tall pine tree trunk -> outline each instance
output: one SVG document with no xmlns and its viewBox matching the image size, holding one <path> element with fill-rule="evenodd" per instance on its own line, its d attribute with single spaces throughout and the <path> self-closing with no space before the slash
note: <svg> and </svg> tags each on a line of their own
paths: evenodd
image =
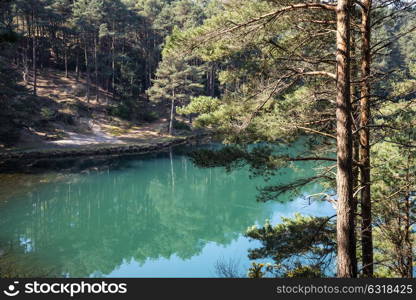
<svg viewBox="0 0 416 300">
<path fill-rule="evenodd" d="M 169 135 L 172 135 L 173 131 L 173 126 L 175 110 L 175 90 L 173 90 L 172 93 L 171 107 L 170 114 L 169 131 Z"/>
<path fill-rule="evenodd" d="M 406 195 L 405 204 L 405 210 L 406 210 L 404 218 L 405 228 L 404 240 L 404 244 L 405 248 L 404 255 L 405 256 L 403 260 L 405 265 L 404 267 L 405 271 L 405 274 L 403 274 L 405 278 L 413 278 L 413 248 L 412 229 L 411 214 L 412 204 L 410 198 L 410 193 L 407 197 Z"/>
<path fill-rule="evenodd" d="M 350 11 L 351 5 L 350 0 L 339 0 L 337 6 L 337 89 L 336 106 L 337 128 L 337 192 L 338 196 L 337 207 L 337 277 L 356 277 L 357 273 L 356 256 L 354 202 L 353 196 L 352 147 L 352 125 L 350 93 Z"/>
<path fill-rule="evenodd" d="M 37 72 L 36 55 L 36 39 L 35 35 L 33 35 L 33 39 L 32 44 L 33 42 L 32 49 L 32 60 L 33 66 L 32 64 L 33 74 L 33 93 L 36 97 L 37 93 Z"/>
<path fill-rule="evenodd" d="M 210 96 L 213 97 L 214 97 L 215 93 L 215 65 L 214 63 L 211 67 L 210 82 Z"/>
<path fill-rule="evenodd" d="M 32 59 L 33 67 L 32 65 L 33 71 L 33 93 L 36 97 L 37 93 L 37 73 L 36 54 L 37 48 L 36 41 L 36 30 L 35 17 L 34 8 L 32 11 L 32 26 L 33 24 L 32 33 Z"/>
<path fill-rule="evenodd" d="M 65 76 L 66 78 L 70 77 L 68 75 L 68 55 L 66 46 L 65 45 L 64 56 L 65 72 Z"/>
<path fill-rule="evenodd" d="M 112 97 L 114 100 L 115 94 L 115 39 L 113 36 L 112 45 L 112 74 L 111 83 Z"/>
<path fill-rule="evenodd" d="M 79 80 L 79 67 L 80 69 L 79 64 L 79 50 L 77 46 L 76 48 L 76 65 L 75 69 L 76 75 L 76 82 L 80 81 Z"/>
<path fill-rule="evenodd" d="M 67 78 L 69 77 L 68 70 L 68 50 L 66 38 L 67 38 L 65 32 L 63 35 L 63 42 L 64 58 L 64 63 L 65 73 L 65 77 Z"/>
<path fill-rule="evenodd" d="M 94 58 L 95 72 L 95 76 L 96 94 L 96 98 L 97 104 L 99 101 L 99 90 L 98 73 L 98 67 L 97 50 L 98 52 L 97 45 L 97 39 L 95 36 L 94 41 Z"/>
<path fill-rule="evenodd" d="M 111 83 L 112 97 L 114 100 L 115 96 L 115 35 L 114 33 L 112 37 L 111 50 L 111 57 L 112 63 L 111 61 L 112 74 Z M 112 28 L 114 32 L 115 30 L 115 23 L 113 19 L 113 24 Z"/>
<path fill-rule="evenodd" d="M 411 183 L 410 174 L 413 163 L 414 163 L 411 157 L 410 153 L 408 153 L 407 158 L 407 167 L 406 165 L 407 173 L 406 171 L 407 194 L 405 200 L 405 208 L 404 221 L 405 225 L 404 246 L 405 249 L 404 254 L 404 261 L 405 267 L 404 265 L 405 272 L 404 277 L 409 278 L 413 278 L 413 247 L 414 249 L 413 240 L 413 231 L 412 226 L 413 228 L 412 219 L 412 212 L 413 202 L 410 197 L 411 192 L 410 187 Z M 411 140 L 411 137 L 409 133 L 409 140 Z"/>
<path fill-rule="evenodd" d="M 350 38 L 351 42 L 351 52 L 350 50 L 351 62 L 350 68 L 351 73 L 350 80 L 350 91 L 352 115 L 352 124 L 354 130 L 358 130 L 360 113 L 360 108 L 358 100 L 360 96 L 359 93 L 359 84 L 357 83 L 359 79 L 359 66 L 357 58 L 357 49 L 356 36 L 354 30 L 352 30 Z M 353 189 L 354 193 L 353 204 L 353 210 L 354 216 L 357 216 L 358 206 L 359 201 L 358 196 L 358 191 L 360 187 L 359 177 L 360 167 L 353 165 Z M 353 135 L 352 139 L 353 155 L 353 161 L 359 161 L 359 155 L 360 147 L 358 135 Z M 351 18 L 355 18 L 354 10 L 352 10 L 353 16 L 352 14 Z M 357 236 L 356 227 L 353 234 Z M 354 242 L 356 248 L 356 238 Z"/>
<path fill-rule="evenodd" d="M 26 22 L 27 36 L 25 40 L 24 52 L 23 57 L 23 70 L 24 68 L 23 75 L 23 79 L 26 85 L 27 84 L 29 83 L 29 59 L 30 39 L 30 34 L 29 17 L 25 17 L 27 18 L 23 19 L 23 24 L 25 20 Z M 24 24 L 23 27 L 24 29 Z"/>
<path fill-rule="evenodd" d="M 360 161 L 363 165 L 360 169 L 360 181 L 362 187 L 361 192 L 361 214 L 362 218 L 361 239 L 363 267 L 363 275 L 366 277 L 373 277 L 373 254 L 372 231 L 372 220 L 370 172 L 370 134 L 368 125 L 370 120 L 370 83 L 371 47 L 371 23 L 370 19 L 372 0 L 363 0 L 362 3 L 361 25 L 362 49 L 361 72 L 360 127 L 359 135 L 360 141 Z"/>
<path fill-rule="evenodd" d="M 86 39 L 85 37 L 84 46 L 85 64 L 87 76 L 86 91 L 86 95 L 88 103 L 90 99 L 90 74 L 88 58 L 87 44 Z"/>
</svg>

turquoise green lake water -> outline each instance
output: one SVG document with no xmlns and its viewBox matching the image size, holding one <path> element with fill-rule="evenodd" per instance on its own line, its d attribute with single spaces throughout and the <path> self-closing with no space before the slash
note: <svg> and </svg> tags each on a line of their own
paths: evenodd
<svg viewBox="0 0 416 300">
<path fill-rule="evenodd" d="M 257 246 L 256 242 L 250 241 L 243 235 L 247 227 L 257 224 L 262 225 L 266 218 L 277 224 L 282 216 L 292 216 L 297 212 L 312 215 L 333 215 L 333 208 L 326 202 L 309 203 L 303 196 L 322 190 L 318 185 L 307 186 L 296 195 L 283 195 L 279 202 L 256 203 L 257 187 L 265 184 L 262 178 L 250 179 L 246 169 L 226 173 L 223 168 L 203 169 L 194 166 L 183 152 L 188 149 L 173 149 L 172 152 L 107 159 L 72 160 L 62 165 L 46 162 L 33 174 L 1 174 L 0 211 L 0 271 L 17 276 L 116 277 L 217 277 L 215 265 L 219 262 L 233 261 L 244 275 L 251 262 L 247 259 L 247 249 Z M 297 164 L 295 169 L 284 169 L 269 183 L 281 183 L 313 173 L 310 163 Z"/>
</svg>

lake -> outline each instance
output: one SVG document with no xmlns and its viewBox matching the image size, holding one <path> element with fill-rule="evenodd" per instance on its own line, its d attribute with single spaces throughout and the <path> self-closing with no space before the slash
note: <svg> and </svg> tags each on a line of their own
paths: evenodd
<svg viewBox="0 0 416 300">
<path fill-rule="evenodd" d="M 0 271 L 9 276 L 76 277 L 217 277 L 216 266 L 219 262 L 232 262 L 237 265 L 240 273 L 244 276 L 251 262 L 247 257 L 247 250 L 259 245 L 243 236 L 246 229 L 254 224 L 261 225 L 268 219 L 274 224 L 280 222 L 281 217 L 289 217 L 297 213 L 319 216 L 334 215 L 334 209 L 326 202 L 309 202 L 304 196 L 323 190 L 318 184 L 307 185 L 295 195 L 284 195 L 276 201 L 265 203 L 256 202 L 257 188 L 266 184 L 262 178 L 250 178 L 248 170 L 244 168 L 228 173 L 222 168 L 204 169 L 194 166 L 186 154 L 193 146 L 175 148 L 167 152 L 137 156 L 78 159 L 38 162 L 29 171 L 15 172 L 4 172 L 0 177 Z M 313 163 L 299 162 L 293 168 L 281 170 L 269 183 L 282 183 L 313 174 Z"/>
</svg>

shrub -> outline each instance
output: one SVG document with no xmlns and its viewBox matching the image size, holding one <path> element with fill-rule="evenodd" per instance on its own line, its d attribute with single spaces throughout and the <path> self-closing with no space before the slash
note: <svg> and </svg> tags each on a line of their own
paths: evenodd
<svg viewBox="0 0 416 300">
<path fill-rule="evenodd" d="M 159 119 L 159 116 L 157 112 L 151 111 L 150 112 L 146 112 L 141 115 L 140 118 L 142 120 L 149 123 L 153 122 Z"/>
<path fill-rule="evenodd" d="M 131 113 L 129 108 L 126 104 L 122 103 L 120 104 L 118 104 L 109 108 L 109 111 L 108 111 L 111 116 L 117 117 L 123 119 L 130 120 L 131 118 Z"/>
<path fill-rule="evenodd" d="M 41 107 L 40 114 L 42 119 L 47 120 L 52 120 L 55 116 L 55 111 L 54 111 L 51 109 L 47 107 L 43 107 L 42 109 Z"/>
<path fill-rule="evenodd" d="M 191 131 L 191 127 L 187 124 L 183 122 L 175 120 L 174 120 L 173 124 L 173 128 L 177 130 L 182 130 Z"/>
</svg>

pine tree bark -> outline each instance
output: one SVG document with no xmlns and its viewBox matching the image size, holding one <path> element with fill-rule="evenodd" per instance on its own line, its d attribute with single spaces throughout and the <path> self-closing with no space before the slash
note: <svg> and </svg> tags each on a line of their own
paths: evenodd
<svg viewBox="0 0 416 300">
<path fill-rule="evenodd" d="M 350 0 L 339 0 L 337 6 L 337 88 L 336 107 L 337 129 L 337 192 L 338 196 L 337 207 L 337 277 L 356 277 L 357 273 L 355 241 L 355 227 L 354 204 L 353 194 L 352 135 L 351 98 L 350 97 L 350 14 L 351 4 Z"/>
<path fill-rule="evenodd" d="M 33 36 L 32 55 L 32 60 L 33 66 L 32 64 L 33 74 L 33 95 L 37 96 L 37 72 L 36 55 L 36 38 L 37 37 Z"/>
<path fill-rule="evenodd" d="M 98 104 L 99 102 L 99 90 L 98 73 L 98 67 L 97 50 L 98 52 L 97 45 L 97 38 L 94 38 L 94 60 L 95 74 L 96 96 L 96 100 Z"/>
<path fill-rule="evenodd" d="M 115 39 L 115 35 L 114 33 L 112 37 L 111 48 L 111 62 L 112 74 L 111 83 L 112 97 L 114 100 L 115 96 L 115 43 L 116 43 Z M 112 25 L 112 29 L 115 33 L 115 23 L 113 19 Z"/>
<path fill-rule="evenodd" d="M 170 114 L 169 131 L 169 135 L 172 135 L 173 131 L 174 114 L 175 110 L 175 90 L 172 91 L 171 109 Z"/>
<path fill-rule="evenodd" d="M 211 68 L 210 81 L 211 81 L 210 84 L 210 96 L 213 97 L 214 97 L 215 93 L 215 64 L 213 64 Z"/>
<path fill-rule="evenodd" d="M 35 27 L 36 29 L 35 18 L 35 13 L 33 8 L 32 13 L 32 23 L 33 27 L 32 32 L 32 61 L 33 67 L 32 65 L 33 71 L 33 95 L 37 96 L 37 69 L 36 58 L 37 44 L 36 37 L 36 32 Z"/>
<path fill-rule="evenodd" d="M 404 245 L 405 249 L 404 254 L 404 265 L 405 273 L 403 277 L 408 278 L 413 278 L 413 245 L 412 232 L 411 215 L 411 211 L 412 203 L 411 205 L 410 195 L 408 195 L 405 200 L 405 209 L 406 211 L 404 217 L 405 228 L 404 239 Z"/>
<path fill-rule="evenodd" d="M 351 52 L 350 50 L 351 62 L 350 89 L 352 116 L 352 121 L 353 129 L 357 130 L 359 126 L 360 110 L 360 106 L 357 102 L 360 96 L 359 84 L 354 82 L 358 82 L 359 74 L 359 66 L 357 58 L 357 47 L 356 38 L 354 30 L 351 30 L 351 34 L 350 38 L 351 42 Z M 360 167 L 353 165 L 353 192 L 354 196 L 353 201 L 353 210 L 354 216 L 357 216 L 358 206 L 359 201 L 357 193 L 359 189 L 360 183 L 359 178 Z M 360 148 L 358 135 L 354 136 L 354 134 L 352 138 L 353 156 L 353 161 L 359 161 L 360 158 L 359 155 Z M 357 229 L 355 226 L 354 234 L 355 238 L 357 235 Z M 354 238 L 354 248 L 356 248 L 357 241 Z M 354 10 L 352 10 L 353 16 L 352 14 L 351 18 L 355 18 Z"/>
<path fill-rule="evenodd" d="M 363 277 L 373 277 L 373 253 L 372 230 L 371 186 L 370 151 L 370 132 L 368 127 L 370 120 L 370 82 L 369 82 L 371 67 L 371 22 L 370 17 L 372 4 L 372 0 L 362 0 L 361 27 L 362 50 L 361 69 L 360 123 L 360 129 L 359 133 L 360 145 L 360 161 L 362 165 L 360 168 L 360 182 L 362 187 L 361 192 L 361 214 L 362 218 L 361 235 L 362 256 L 363 264 Z"/>
<path fill-rule="evenodd" d="M 402 277 L 409 278 L 413 278 L 413 250 L 412 225 L 411 216 L 413 204 L 410 198 L 410 192 L 411 194 L 410 185 L 410 177 L 411 167 L 413 163 L 411 156 L 408 153 L 407 160 L 407 164 L 406 168 L 407 170 L 406 175 L 407 191 L 405 199 L 404 230 L 405 230 L 404 237 L 404 267 L 405 271 Z M 411 138 L 410 133 L 409 135 L 409 141 Z"/>
<path fill-rule="evenodd" d="M 69 77 L 68 74 L 69 76 L 68 71 L 68 55 L 66 46 L 65 45 L 64 56 L 65 72 L 65 77 L 67 78 Z"/>
<path fill-rule="evenodd" d="M 24 17 L 22 21 L 23 23 L 23 29 L 26 27 L 24 27 L 26 24 L 27 36 L 25 42 L 23 58 L 23 70 L 24 68 L 23 75 L 23 79 L 26 85 L 27 84 L 29 83 L 29 61 L 30 41 L 30 33 L 29 18 L 27 15 L 25 19 Z"/>
<path fill-rule="evenodd" d="M 111 61 L 112 73 L 111 83 L 112 97 L 114 100 L 115 96 L 115 38 L 113 35 L 112 42 L 112 63 Z"/>
<path fill-rule="evenodd" d="M 79 64 L 79 50 L 77 46 L 76 48 L 76 64 L 75 68 L 76 76 L 76 82 L 80 81 L 79 80 L 79 67 L 80 69 Z"/>
<path fill-rule="evenodd" d="M 89 68 L 88 57 L 87 45 L 86 38 L 84 42 L 84 46 L 85 64 L 87 76 L 86 90 L 86 94 L 87 100 L 89 103 L 90 97 L 90 72 Z"/>
</svg>

